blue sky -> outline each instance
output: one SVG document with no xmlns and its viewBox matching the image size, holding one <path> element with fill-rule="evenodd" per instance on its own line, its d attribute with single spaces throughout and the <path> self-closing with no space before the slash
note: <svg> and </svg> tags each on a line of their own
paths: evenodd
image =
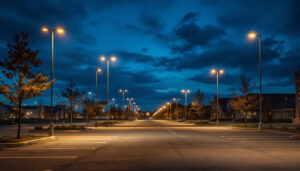
<svg viewBox="0 0 300 171">
<path fill-rule="evenodd" d="M 114 54 L 118 59 L 117 63 L 111 64 L 110 71 L 111 98 L 116 98 L 116 103 L 120 103 L 121 95 L 117 92 L 121 87 L 129 90 L 128 97 L 133 97 L 142 110 L 154 110 L 174 97 L 183 98 L 180 89 L 190 89 L 194 91 L 198 88 L 205 93 L 207 102 L 212 99 L 216 92 L 215 77 L 209 74 L 210 68 L 221 68 L 225 70 L 225 74 L 220 78 L 220 97 L 226 97 L 231 96 L 232 90 L 238 88 L 239 76 L 245 75 L 251 78 L 254 84 L 258 86 L 258 45 L 257 40 L 250 40 L 246 37 L 248 32 L 255 31 L 262 35 L 262 47 L 263 93 L 295 93 L 293 82 L 294 74 L 300 63 L 300 42 L 299 37 L 300 33 L 299 12 L 300 2 L 289 0 L 283 1 L 271 0 L 267 1 L 225 0 L 210 1 L 206 0 L 197 1 L 165 0 L 132 0 L 66 1 L 10 0 L 12 1 L 0 1 L 0 21 L 3 25 L 0 29 L 0 60 L 7 55 L 7 43 L 13 41 L 13 35 L 23 31 L 29 34 L 31 49 L 39 49 L 39 56 L 43 61 L 43 65 L 37 70 L 49 74 L 51 65 L 51 46 L 50 34 L 41 33 L 42 26 L 55 27 L 60 26 L 65 28 L 66 34 L 62 36 L 55 34 L 55 76 L 57 80 L 55 84 L 55 102 L 61 101 L 60 92 L 70 77 L 78 82 L 79 88 L 89 91 L 95 92 L 95 70 L 99 67 L 105 71 L 105 65 L 98 60 L 101 55 L 109 56 Z M 106 71 L 99 76 L 100 81 L 99 90 L 101 99 L 106 98 Z M 42 98 L 45 104 L 49 103 L 49 92 L 45 92 Z M 26 102 L 29 106 L 37 99 Z M 193 100 L 191 95 L 188 100 Z M 259 92 L 256 87 L 255 92 Z"/>
</svg>

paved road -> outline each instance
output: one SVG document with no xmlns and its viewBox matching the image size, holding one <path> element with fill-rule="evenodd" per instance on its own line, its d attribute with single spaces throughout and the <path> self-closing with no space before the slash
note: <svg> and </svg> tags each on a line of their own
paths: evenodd
<svg viewBox="0 0 300 171">
<path fill-rule="evenodd" d="M 212 127 L 193 127 L 180 123 L 164 121 L 137 121 L 125 124 L 121 127 L 99 128 L 80 133 L 62 133 L 57 135 L 58 140 L 50 142 L 28 146 L 8 149 L 2 149 L 0 152 L 0 170 L 14 170 L 18 171 L 23 170 L 60 170 L 64 171 L 85 170 L 128 170 L 132 171 L 139 170 L 145 171 L 146 170 L 202 170 L 300 170 L 300 141 L 292 140 L 288 138 L 290 134 L 286 133 L 264 132 L 260 133 L 256 131 L 242 130 L 226 127 L 222 128 Z"/>
</svg>

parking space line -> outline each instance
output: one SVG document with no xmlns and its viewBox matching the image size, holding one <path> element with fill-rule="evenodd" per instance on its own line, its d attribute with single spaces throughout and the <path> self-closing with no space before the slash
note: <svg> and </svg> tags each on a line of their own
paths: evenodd
<svg viewBox="0 0 300 171">
<path fill-rule="evenodd" d="M 0 156 L 0 159 L 73 159 L 77 158 L 77 156 Z"/>
<path fill-rule="evenodd" d="M 72 150 L 76 149 L 77 150 L 94 150 L 97 148 L 18 148 L 12 149 L 6 148 L 6 150 L 12 150 L 10 151 L 17 150 Z"/>
</svg>

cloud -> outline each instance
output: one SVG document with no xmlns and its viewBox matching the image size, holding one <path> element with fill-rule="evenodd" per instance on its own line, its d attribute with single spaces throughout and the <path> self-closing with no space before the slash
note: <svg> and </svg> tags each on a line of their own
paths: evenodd
<svg viewBox="0 0 300 171">
<path fill-rule="evenodd" d="M 124 51 L 119 51 L 116 53 L 118 57 L 125 61 L 132 61 L 140 63 L 150 63 L 154 61 L 154 59 L 151 55 L 147 55 L 140 53 Z"/>
<path fill-rule="evenodd" d="M 181 19 L 180 23 L 183 23 L 190 22 L 194 23 L 197 18 L 199 14 L 199 12 L 188 12 L 190 13 L 186 13 L 184 17 Z"/>
</svg>

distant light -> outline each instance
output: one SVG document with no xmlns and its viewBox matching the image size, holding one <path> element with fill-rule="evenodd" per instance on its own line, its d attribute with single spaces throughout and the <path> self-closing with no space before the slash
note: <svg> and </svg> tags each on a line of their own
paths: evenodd
<svg viewBox="0 0 300 171">
<path fill-rule="evenodd" d="M 128 91 L 127 89 L 124 90 L 126 94 Z"/>
<path fill-rule="evenodd" d="M 120 89 L 119 92 L 122 93 L 122 89 Z"/>
<path fill-rule="evenodd" d="M 182 93 L 185 93 L 185 90 L 181 90 Z"/>
<path fill-rule="evenodd" d="M 173 101 L 176 101 L 176 98 L 173 98 Z"/>
<path fill-rule="evenodd" d="M 102 72 L 102 69 L 98 68 L 97 71 L 97 72 L 101 73 L 99 72 Z"/>
<path fill-rule="evenodd" d="M 187 93 L 190 93 L 190 90 L 187 90 Z"/>
</svg>

